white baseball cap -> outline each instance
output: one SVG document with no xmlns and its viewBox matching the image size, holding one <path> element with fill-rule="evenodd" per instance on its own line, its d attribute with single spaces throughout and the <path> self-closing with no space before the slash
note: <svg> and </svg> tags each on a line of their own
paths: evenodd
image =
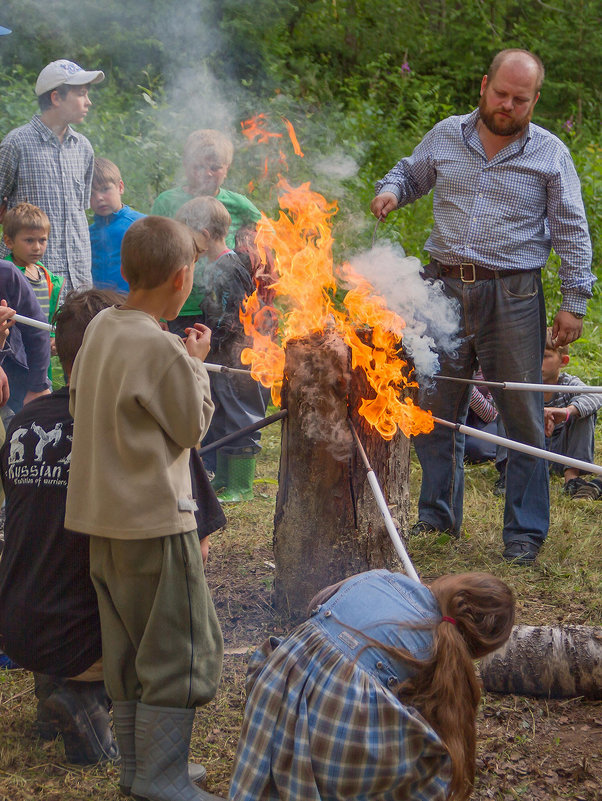
<svg viewBox="0 0 602 801">
<path fill-rule="evenodd" d="M 89 71 L 83 70 L 80 66 L 73 62 L 63 59 L 48 64 L 40 73 L 37 79 L 35 89 L 36 95 L 39 96 L 56 88 L 61 85 L 78 86 L 101 82 L 105 76 L 103 71 Z"/>
</svg>

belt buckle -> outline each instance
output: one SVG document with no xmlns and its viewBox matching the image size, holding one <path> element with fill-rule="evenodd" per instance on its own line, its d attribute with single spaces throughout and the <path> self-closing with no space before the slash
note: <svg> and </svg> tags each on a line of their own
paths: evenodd
<svg viewBox="0 0 602 801">
<path fill-rule="evenodd" d="M 463 283 L 474 283 L 476 280 L 476 267 L 474 263 L 460 263 L 460 278 Z M 472 277 L 470 278 L 466 277 L 464 272 L 466 268 L 472 268 Z"/>
</svg>

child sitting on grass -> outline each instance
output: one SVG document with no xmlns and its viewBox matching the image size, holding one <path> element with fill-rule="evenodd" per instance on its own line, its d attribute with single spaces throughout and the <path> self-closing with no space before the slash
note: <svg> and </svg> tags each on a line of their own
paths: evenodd
<svg viewBox="0 0 602 801">
<path fill-rule="evenodd" d="M 598 410 L 602 405 L 602 394 L 572 394 L 561 392 L 544 394 L 544 414 L 547 448 L 552 452 L 589 462 L 594 462 L 594 434 Z M 573 387 L 586 386 L 579 378 L 563 371 L 569 362 L 569 346 L 556 346 L 552 339 L 552 329 L 548 327 L 542 367 L 543 384 L 562 385 Z M 582 477 L 583 473 L 579 469 L 565 466 L 555 463 L 550 463 L 550 472 L 564 476 L 563 492 L 573 498 L 602 499 L 602 479 L 597 477 L 589 481 Z"/>
<path fill-rule="evenodd" d="M 152 215 L 135 221 L 122 238 L 122 270 L 130 288 L 125 304 L 101 311 L 88 327 L 71 376 L 70 406 L 75 420 L 65 522 L 68 529 L 90 535 L 90 571 L 98 598 L 102 634 L 105 683 L 113 702 L 114 725 L 121 756 L 121 791 L 152 801 L 196 801 L 210 797 L 191 783 L 186 765 L 196 707 L 208 702 L 215 695 L 221 671 L 223 639 L 203 571 L 189 467 L 190 452 L 205 434 L 213 411 L 207 373 L 202 363 L 210 348 L 210 329 L 197 323 L 185 340 L 161 329 L 160 320 L 174 320 L 190 292 L 198 253 L 193 233 L 181 223 Z"/>
<path fill-rule="evenodd" d="M 50 222 L 46 213 L 34 205 L 24 202 L 15 206 L 5 214 L 3 225 L 4 242 L 10 251 L 6 258 L 18 267 L 30 284 L 42 311 L 51 323 L 59 304 L 59 300 L 64 283 L 64 278 L 51 273 L 42 263 L 46 249 L 50 230 Z M 51 356 L 49 376 L 56 390 L 65 384 L 63 371 L 56 353 L 54 342 L 54 333 L 50 332 Z"/>
<path fill-rule="evenodd" d="M 124 184 L 118 166 L 106 158 L 95 158 L 90 205 L 94 213 L 94 222 L 89 226 L 92 257 L 92 278 L 94 286 L 128 292 L 128 285 L 121 273 L 121 245 L 124 234 L 133 222 L 145 215 L 123 204 Z"/>
<path fill-rule="evenodd" d="M 252 344 L 246 336 L 239 316 L 242 303 L 254 290 L 251 278 L 236 253 L 228 247 L 226 238 L 231 219 L 228 211 L 218 199 L 213 197 L 199 197 L 184 203 L 175 217 L 203 236 L 207 244 L 207 264 L 204 270 L 202 288 L 204 297 L 201 306 L 205 322 L 213 331 L 208 361 L 240 369 L 245 366 L 240 361 L 241 350 Z M 210 376 L 211 394 L 215 409 L 203 446 L 262 419 L 265 415 L 265 404 L 259 384 L 249 376 L 212 372 Z M 212 482 L 223 504 L 252 499 L 257 454 L 260 449 L 260 431 L 246 435 L 217 451 L 216 458 L 207 461 L 207 467 L 215 473 Z"/>
</svg>

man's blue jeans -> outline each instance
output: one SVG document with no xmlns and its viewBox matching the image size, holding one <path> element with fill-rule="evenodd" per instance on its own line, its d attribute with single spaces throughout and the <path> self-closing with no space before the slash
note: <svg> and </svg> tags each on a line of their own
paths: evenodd
<svg viewBox="0 0 602 801">
<path fill-rule="evenodd" d="M 458 279 L 442 278 L 447 295 L 459 302 L 461 344 L 453 356 L 440 355 L 440 373 L 444 375 L 471 378 L 478 361 L 486 380 L 541 383 L 541 370 L 545 341 L 545 307 L 539 271 L 529 271 L 506 277 L 465 283 Z M 422 484 L 419 502 L 419 519 L 440 529 L 459 533 L 462 525 L 464 485 L 464 434 L 436 424 L 432 433 L 414 437 L 415 448 L 422 467 Z M 549 523 L 549 482 L 547 461 L 511 449 L 508 458 L 503 538 L 506 545 L 513 542 L 529 543 L 539 547 L 547 535 Z M 545 449 L 542 393 L 491 389 L 509 438 Z M 421 390 L 420 404 L 438 417 L 454 422 L 465 423 L 471 387 L 459 383 L 434 381 Z M 422 269 L 425 280 L 438 278 L 437 266 L 432 263 Z"/>
</svg>

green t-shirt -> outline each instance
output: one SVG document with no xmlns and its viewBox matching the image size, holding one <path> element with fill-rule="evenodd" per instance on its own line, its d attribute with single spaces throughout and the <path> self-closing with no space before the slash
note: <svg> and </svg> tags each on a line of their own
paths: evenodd
<svg viewBox="0 0 602 801">
<path fill-rule="evenodd" d="M 220 187 L 216 197 L 227 209 L 231 217 L 231 225 L 226 240 L 227 247 L 234 248 L 235 242 L 235 234 L 241 226 L 248 224 L 255 224 L 261 217 L 261 213 L 249 199 L 240 194 Z M 151 214 L 174 218 L 179 208 L 194 197 L 186 192 L 182 186 L 160 193 L 152 205 Z M 195 268 L 195 275 L 192 292 L 180 312 L 180 316 L 200 315 L 200 306 L 205 294 L 202 288 L 202 277 L 206 260 L 201 258 Z"/>
</svg>

